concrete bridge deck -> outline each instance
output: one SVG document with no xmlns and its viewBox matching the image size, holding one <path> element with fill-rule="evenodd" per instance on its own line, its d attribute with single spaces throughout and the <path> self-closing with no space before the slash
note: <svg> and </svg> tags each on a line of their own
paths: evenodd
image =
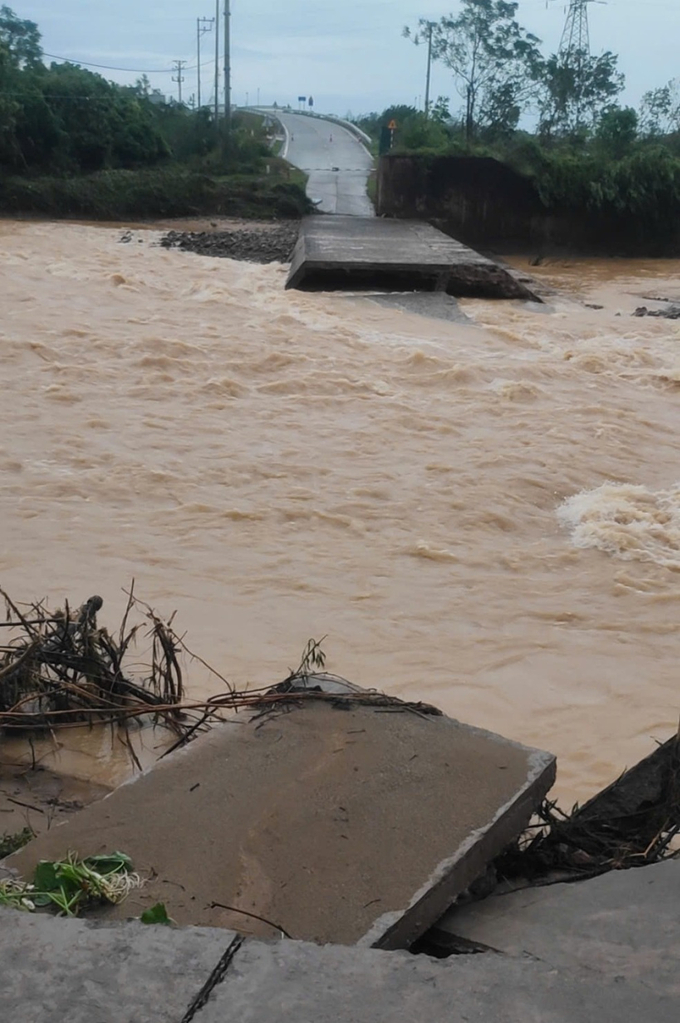
<svg viewBox="0 0 680 1023">
<path fill-rule="evenodd" d="M 540 301 L 530 290 L 499 265 L 424 222 L 350 216 L 311 216 L 303 220 L 286 287 L 304 290 L 377 289 L 396 291 L 440 291 L 456 296 L 514 298 Z"/>
</svg>

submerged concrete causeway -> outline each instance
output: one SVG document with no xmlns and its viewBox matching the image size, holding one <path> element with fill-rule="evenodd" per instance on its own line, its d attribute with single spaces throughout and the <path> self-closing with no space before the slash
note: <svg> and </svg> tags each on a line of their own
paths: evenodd
<svg viewBox="0 0 680 1023">
<path fill-rule="evenodd" d="M 431 290 L 459 296 L 510 298 L 540 301 L 535 294 L 506 269 L 424 222 L 353 216 L 312 216 L 303 219 L 286 287 L 308 290 L 363 289 L 406 291 Z"/>
</svg>

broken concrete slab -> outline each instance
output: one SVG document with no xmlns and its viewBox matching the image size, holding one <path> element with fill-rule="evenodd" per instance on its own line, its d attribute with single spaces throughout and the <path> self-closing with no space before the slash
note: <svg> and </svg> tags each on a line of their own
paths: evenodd
<svg viewBox="0 0 680 1023">
<path fill-rule="evenodd" d="M 615 978 L 603 978 L 596 969 L 558 969 L 535 959 L 488 955 L 460 956 L 441 961 L 406 953 L 283 942 L 276 944 L 246 941 L 234 959 L 222 983 L 216 987 L 197 1019 L 198 1023 L 292 1023 L 411 1023 L 415 1020 L 452 1023 L 592 1023 L 593 1019 L 601 1023 L 677 1023 L 678 999 L 672 986 L 655 987 L 629 978 L 625 972 Z"/>
<path fill-rule="evenodd" d="M 559 966 L 524 955 L 516 958 L 500 954 L 459 956 L 443 961 L 398 952 L 282 941 L 266 943 L 248 939 L 240 943 L 232 934 L 215 928 L 172 928 L 135 923 L 100 926 L 85 922 L 0 910 L 0 1019 L 20 1023 L 305 1023 L 413 1023 L 413 1019 L 452 1023 L 525 1023 L 529 1020 L 559 1023 L 626 1023 L 676 1023 L 678 1010 L 677 983 L 670 973 L 677 960 L 673 944 L 668 943 L 668 973 L 651 979 L 601 970 L 601 964 Z M 633 920 L 632 911 L 623 921 L 622 935 Z"/>
<path fill-rule="evenodd" d="M 134 916 L 160 900 L 178 923 L 225 927 L 269 938 L 282 932 L 302 940 L 405 948 L 421 935 L 521 829 L 554 781 L 555 758 L 441 716 L 423 714 L 375 695 L 376 704 L 357 703 L 354 692 L 334 694 L 291 694 L 291 702 L 266 715 L 223 725 L 14 854 L 7 862 L 29 878 L 38 860 L 61 858 L 70 850 L 82 856 L 118 849 L 130 854 L 136 868 L 151 880 L 119 906 L 105 910 L 107 918 Z"/>
<path fill-rule="evenodd" d="M 303 219 L 286 287 L 308 290 L 323 290 L 381 288 L 390 291 L 440 291 L 456 296 L 516 298 L 540 302 L 538 297 L 506 269 L 424 222 L 366 217 L 342 216 L 327 217 L 314 216 Z"/>
<path fill-rule="evenodd" d="M 179 929 L 135 923 L 98 927 L 82 920 L 61 919 L 0 908 L 0 1020 L 17 1023 L 166 1023 L 178 1023 L 235 936 L 228 932 L 212 929 Z"/>
<path fill-rule="evenodd" d="M 680 860 L 624 871 L 614 871 L 588 881 L 528 888 L 508 894 L 491 896 L 484 901 L 454 908 L 436 926 L 436 930 L 482 944 L 509 955 L 535 957 L 559 970 L 591 970 L 611 982 L 621 977 L 673 994 L 680 1009 L 680 978 L 676 967 L 680 957 L 680 924 L 678 918 L 680 899 Z"/>
</svg>

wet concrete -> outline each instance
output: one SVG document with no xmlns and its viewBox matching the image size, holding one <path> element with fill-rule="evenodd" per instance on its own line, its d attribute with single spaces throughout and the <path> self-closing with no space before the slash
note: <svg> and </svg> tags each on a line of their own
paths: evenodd
<svg viewBox="0 0 680 1023">
<path fill-rule="evenodd" d="M 532 957 L 560 970 L 597 972 L 604 980 L 619 984 L 623 978 L 674 994 L 680 1012 L 680 980 L 677 969 L 680 953 L 680 924 L 678 918 L 680 895 L 680 860 L 626 871 L 614 871 L 586 882 L 554 884 L 489 897 L 483 901 L 451 910 L 437 925 L 436 930 L 488 946 L 506 955 Z"/>
<path fill-rule="evenodd" d="M 160 900 L 178 923 L 222 927 L 268 938 L 284 933 L 296 939 L 395 948 L 408 946 L 434 922 L 503 847 L 519 833 L 554 780 L 555 758 L 446 718 L 395 706 L 358 706 L 339 694 L 330 702 L 294 704 L 267 715 L 225 724 L 35 841 L 6 861 L 28 878 L 39 859 L 62 858 L 70 849 L 82 856 L 120 848 L 150 883 L 105 914 L 111 918 L 134 916 Z"/>
<path fill-rule="evenodd" d="M 430 290 L 458 296 L 517 298 L 540 301 L 520 280 L 506 269 L 424 222 L 362 217 L 313 217 L 303 219 L 286 287 L 310 290 L 384 289 L 398 291 Z"/>
<path fill-rule="evenodd" d="M 609 876 L 619 891 L 605 893 L 599 881 L 571 887 L 594 932 L 572 931 L 574 916 L 563 896 L 555 902 L 541 923 L 541 947 L 520 940 L 506 951 L 443 960 L 364 948 L 316 945 L 302 942 L 241 940 L 231 932 L 210 928 L 173 928 L 127 923 L 108 926 L 0 910 L 0 1019 L 21 1023 L 305 1023 L 410 1023 L 417 1019 L 433 1023 L 546 1023 L 676 1023 L 680 998 L 676 967 L 680 929 L 673 914 L 678 901 L 680 862 Z"/>
</svg>

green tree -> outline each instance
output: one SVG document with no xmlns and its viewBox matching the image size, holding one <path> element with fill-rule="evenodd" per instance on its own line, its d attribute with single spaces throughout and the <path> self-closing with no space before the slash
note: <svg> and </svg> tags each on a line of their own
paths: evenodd
<svg viewBox="0 0 680 1023">
<path fill-rule="evenodd" d="M 656 137 L 673 133 L 680 130 L 680 82 L 676 78 L 663 86 L 645 93 L 642 99 L 640 110 L 640 124 L 641 134 L 648 137 Z"/>
<path fill-rule="evenodd" d="M 17 117 L 20 107 L 15 94 L 16 92 L 17 75 L 15 62 L 5 42 L 0 40 L 0 166 L 4 163 L 11 163 L 18 156 L 15 136 Z"/>
<path fill-rule="evenodd" d="M 619 160 L 630 154 L 638 136 L 638 127 L 639 121 L 637 112 L 633 108 L 611 105 L 603 111 L 596 128 L 596 139 L 603 151 L 612 158 Z"/>
<path fill-rule="evenodd" d="M 505 0 L 463 0 L 460 14 L 442 17 L 432 29 L 432 56 L 451 70 L 460 94 L 465 101 L 465 128 L 468 141 L 472 140 L 480 127 L 490 127 L 496 130 L 508 131 L 517 127 L 522 103 L 533 87 L 534 69 L 540 62 L 539 39 L 521 27 L 516 19 L 518 3 Z M 426 19 L 419 19 L 420 32 L 430 24 Z M 405 35 L 414 35 L 406 28 Z"/>
<path fill-rule="evenodd" d="M 40 43 L 41 37 L 37 24 L 29 20 L 21 20 L 8 6 L 4 5 L 0 8 L 0 43 L 5 45 L 13 61 L 17 66 L 35 68 L 42 64 L 42 48 Z"/>
<path fill-rule="evenodd" d="M 452 120 L 449 106 L 450 102 L 449 97 L 439 95 L 432 105 L 429 113 L 432 120 L 444 124 L 449 124 Z"/>
<path fill-rule="evenodd" d="M 388 107 L 380 113 L 374 112 L 358 117 L 355 122 L 359 127 L 376 140 L 379 139 L 381 128 L 388 126 L 393 120 L 400 129 L 406 121 L 419 113 L 415 107 L 403 104 Z"/>
<path fill-rule="evenodd" d="M 610 107 L 624 88 L 626 78 L 618 70 L 618 57 L 609 51 L 599 55 L 591 55 L 578 50 L 554 55 L 536 65 L 535 75 L 538 88 L 539 132 L 544 138 L 554 136 L 576 135 L 592 130 L 606 109 Z"/>
</svg>

